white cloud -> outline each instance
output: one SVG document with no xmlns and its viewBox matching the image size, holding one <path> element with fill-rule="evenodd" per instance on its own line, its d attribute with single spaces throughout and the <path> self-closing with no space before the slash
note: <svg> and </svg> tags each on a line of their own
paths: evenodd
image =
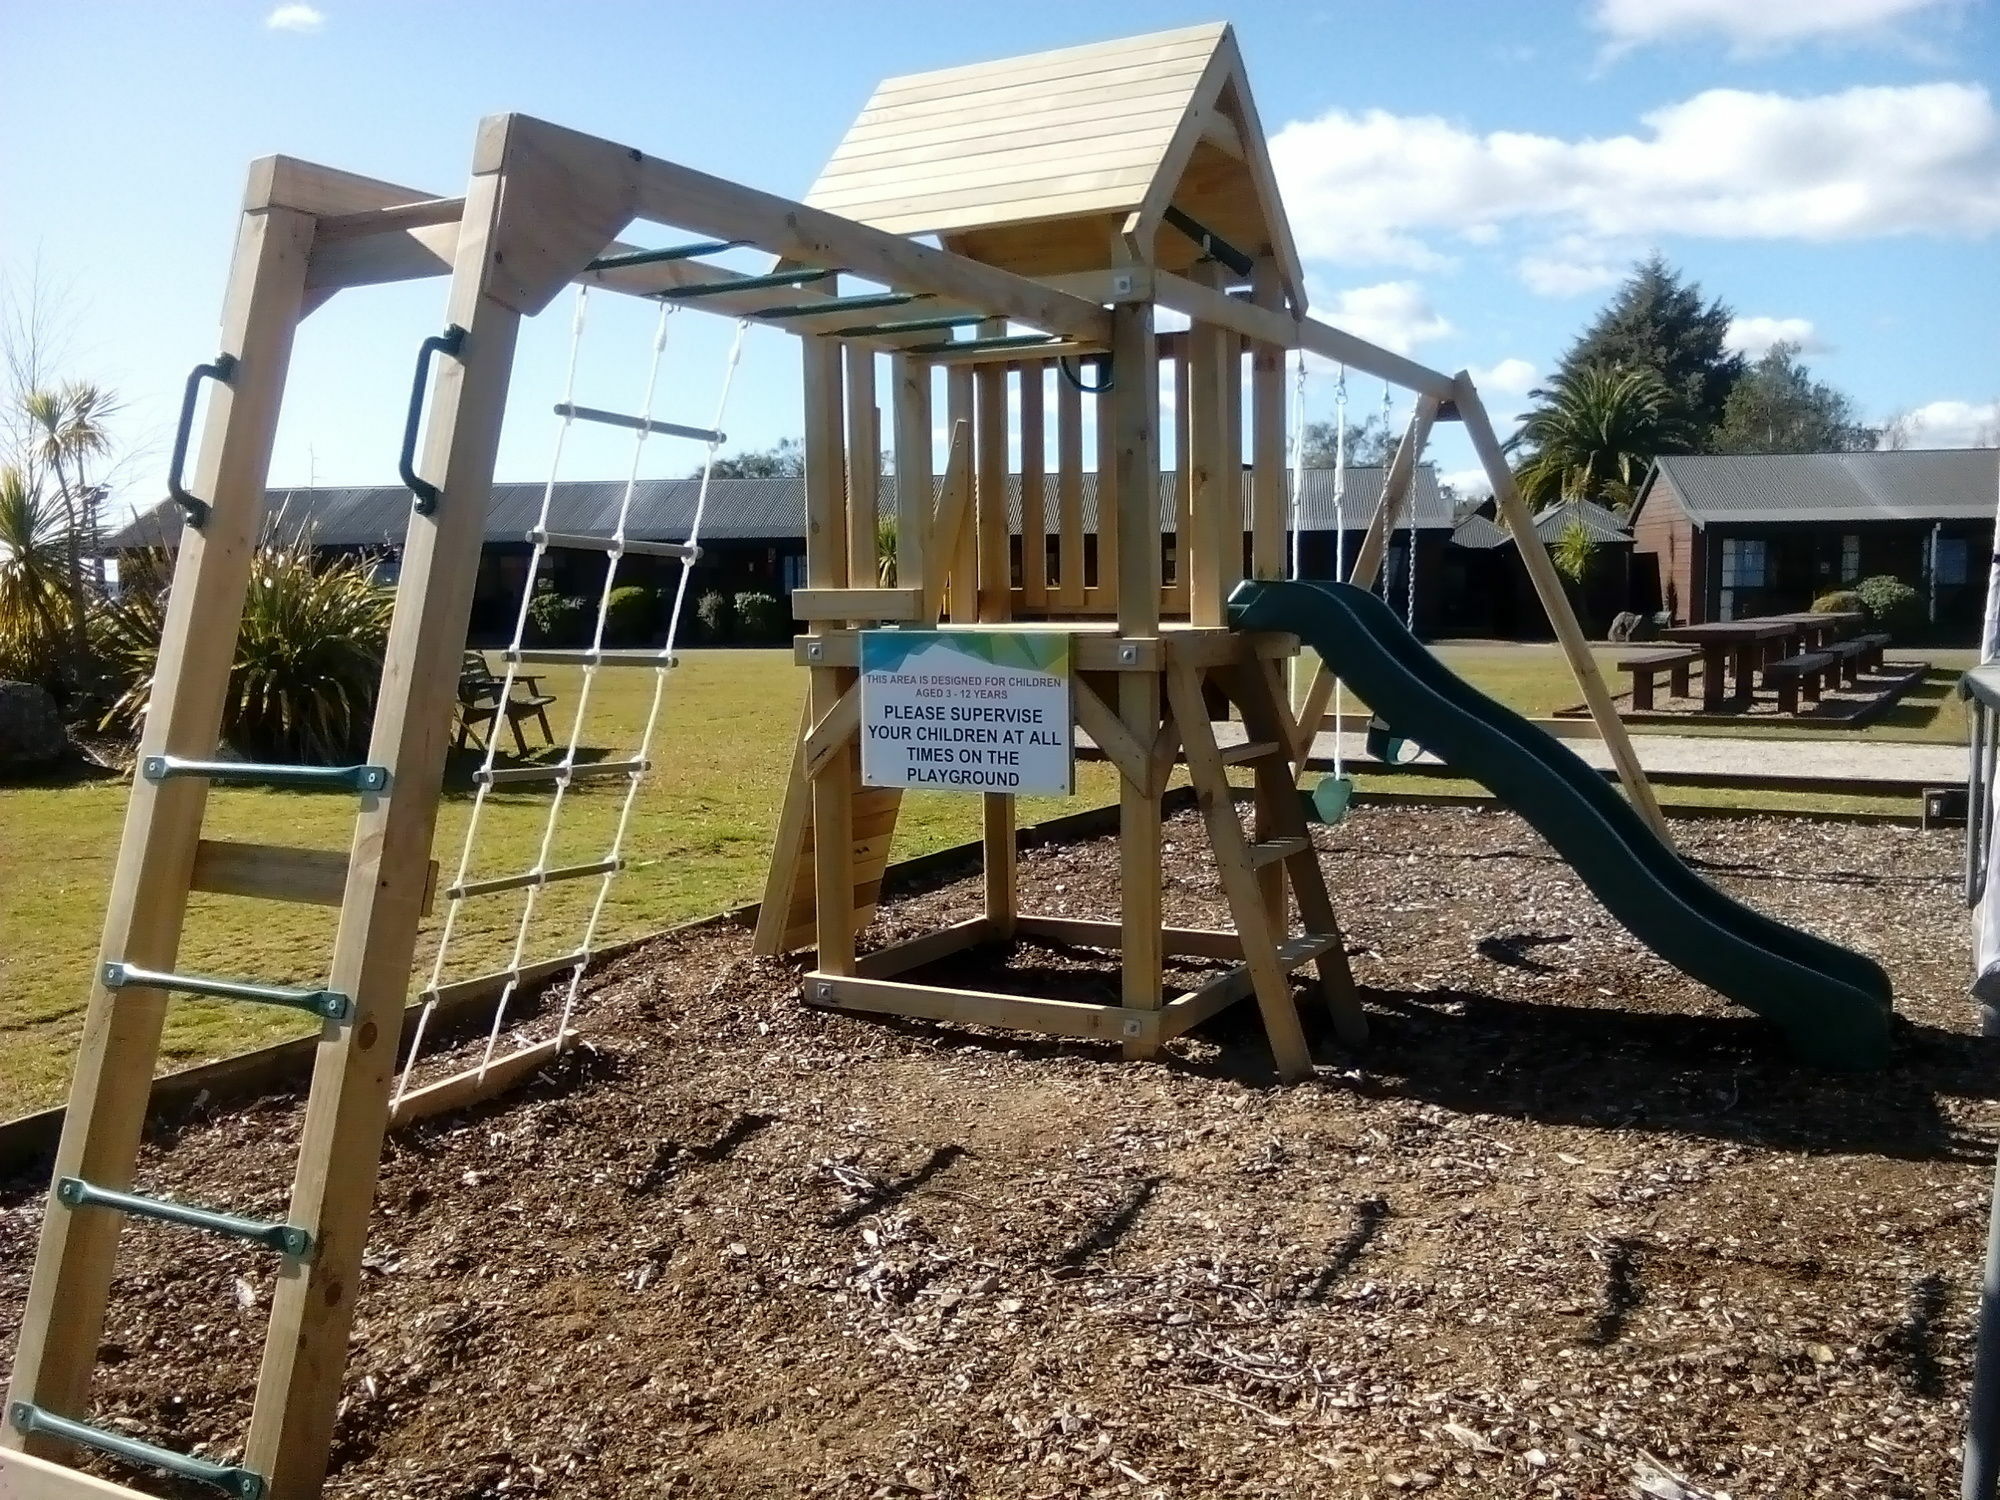
<svg viewBox="0 0 2000 1500">
<path fill-rule="evenodd" d="M 1689 39 L 1721 38 L 1739 55 L 1769 51 L 1802 41 L 1848 39 L 1882 33 L 1896 22 L 1925 11 L 1946 8 L 1953 0 L 1753 0 L 1594 0 L 1592 24 L 1608 36 L 1613 53 L 1652 43 Z"/>
<path fill-rule="evenodd" d="M 1581 255 L 1543 253 L 1524 256 L 1517 265 L 1517 271 L 1523 283 L 1537 295 L 1554 298 L 1574 297 L 1603 289 L 1617 283 L 1625 273 L 1626 264 L 1614 262 L 1607 254 L 1592 251 Z"/>
<path fill-rule="evenodd" d="M 1935 401 L 1900 415 L 1891 422 L 1892 429 L 1901 446 L 1912 448 L 1956 448 L 2000 445 L 2000 399 L 1982 403 L 1953 400 Z"/>
<path fill-rule="evenodd" d="M 1432 237 L 1484 242 L 1496 227 L 1526 228 L 1549 237 L 1520 268 L 1532 287 L 1569 295 L 1610 273 L 1606 245 L 1667 235 L 1821 241 L 1920 233 L 1980 237 L 2000 229 L 2000 114 L 1984 86 L 1946 82 L 1797 96 L 1726 89 L 1707 91 L 1642 116 L 1642 129 L 1614 136 L 1572 139 L 1514 131 L 1474 132 L 1442 117 L 1334 109 L 1315 119 L 1287 124 L 1270 142 L 1302 253 L 1321 260 L 1432 268 L 1450 263 Z"/>
<path fill-rule="evenodd" d="M 1775 343 L 1784 342 L 1796 345 L 1805 353 L 1824 353 L 1831 347 L 1818 334 L 1812 320 L 1796 317 L 1751 316 L 1733 318 L 1725 335 L 1725 347 L 1752 360 L 1760 359 Z"/>
<path fill-rule="evenodd" d="M 1463 499 L 1484 498 L 1492 493 L 1492 485 L 1483 469 L 1476 467 L 1442 472 L 1437 477 L 1440 485 L 1449 487 Z"/>
<path fill-rule="evenodd" d="M 1534 385 L 1538 373 L 1535 365 L 1524 359 L 1509 356 L 1488 367 L 1473 366 L 1470 370 L 1475 385 L 1482 395 L 1497 395 L 1516 396 L 1525 395 Z"/>
<path fill-rule="evenodd" d="M 267 29 L 298 32 L 316 32 L 323 28 L 325 18 L 323 13 L 308 3 L 286 3 L 279 5 L 270 12 L 265 21 Z"/>
<path fill-rule="evenodd" d="M 1398 280 L 1339 291 L 1330 297 L 1313 295 L 1313 310 L 1316 316 L 1362 338 L 1407 356 L 1419 345 L 1445 337 L 1456 331 L 1453 325 L 1435 309 L 1416 281 Z"/>
</svg>

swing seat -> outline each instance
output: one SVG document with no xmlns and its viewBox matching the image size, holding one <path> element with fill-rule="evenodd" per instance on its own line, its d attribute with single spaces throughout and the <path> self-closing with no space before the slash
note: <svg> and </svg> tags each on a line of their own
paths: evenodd
<svg viewBox="0 0 2000 1500">
<path fill-rule="evenodd" d="M 1325 826 L 1335 826 L 1343 820 L 1350 808 L 1354 791 L 1352 777 L 1330 774 L 1322 777 L 1306 797 L 1309 816 L 1315 822 Z"/>
</svg>

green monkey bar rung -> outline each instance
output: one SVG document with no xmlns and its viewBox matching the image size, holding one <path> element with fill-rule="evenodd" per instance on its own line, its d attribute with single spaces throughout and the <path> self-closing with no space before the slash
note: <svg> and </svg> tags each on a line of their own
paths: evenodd
<svg viewBox="0 0 2000 1500">
<path fill-rule="evenodd" d="M 807 268 L 755 276 L 735 277 L 724 280 L 661 289 L 645 294 L 664 300 L 677 301 L 730 293 L 799 285 L 840 275 L 838 268 Z"/>
<path fill-rule="evenodd" d="M 278 787 L 334 789 L 376 793 L 388 787 L 389 770 L 381 765 L 314 766 L 192 760 L 166 755 L 148 755 L 141 760 L 142 779 L 157 783 L 171 779 L 200 777 L 220 785 L 261 785 Z"/>
<path fill-rule="evenodd" d="M 100 978 L 107 989 L 148 988 L 304 1010 L 329 1021 L 346 1020 L 351 1008 L 351 998 L 345 993 L 328 989 L 270 985 L 211 977 L 151 971 L 116 961 L 104 963 Z"/>
<path fill-rule="evenodd" d="M 56 1199 L 67 1208 L 100 1207 L 138 1217 L 151 1218 L 255 1243 L 292 1258 L 303 1258 L 312 1249 L 312 1233 L 301 1227 L 280 1222 L 255 1220 L 204 1209 L 172 1201 L 98 1187 L 72 1175 L 57 1180 Z"/>
<path fill-rule="evenodd" d="M 753 310 L 750 315 L 761 319 L 783 319 L 833 313 L 846 313 L 901 306 L 930 298 L 930 293 L 883 292 L 840 298 L 828 298 L 818 303 L 792 304 Z"/>
<path fill-rule="evenodd" d="M 1009 349 L 1024 349 L 1056 345 L 1067 347 L 1067 341 L 1057 336 L 1037 333 L 964 340 L 949 340 L 931 344 L 911 346 L 904 352 L 925 355 L 946 355 Z"/>
<path fill-rule="evenodd" d="M 25 1435 L 47 1435 L 219 1489 L 241 1500 L 262 1500 L 268 1487 L 264 1476 L 246 1468 L 211 1462 L 48 1412 L 28 1402 L 12 1402 L 7 1412 L 14 1428 Z"/>
<path fill-rule="evenodd" d="M 883 336 L 953 329 L 973 325 L 990 320 L 991 315 L 983 313 L 961 314 L 851 326 L 835 330 L 836 337 Z"/>
<path fill-rule="evenodd" d="M 751 242 L 742 240 L 710 240 L 654 249 L 629 252 L 598 258 L 586 263 L 585 271 L 602 271 L 684 260 L 746 246 Z"/>
</svg>

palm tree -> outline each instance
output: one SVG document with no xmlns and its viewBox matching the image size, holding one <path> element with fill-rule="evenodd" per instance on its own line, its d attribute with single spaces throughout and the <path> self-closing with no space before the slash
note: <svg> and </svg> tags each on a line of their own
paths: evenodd
<svg viewBox="0 0 2000 1500">
<path fill-rule="evenodd" d="M 111 446 L 107 423 L 118 407 L 111 395 L 93 384 L 72 380 L 55 389 L 31 388 L 22 399 L 24 412 L 35 433 L 33 455 L 52 475 L 64 514 L 72 662 L 71 675 L 80 687 L 88 674 L 87 608 L 84 575 L 85 549 L 95 562 L 98 536 L 95 508 L 98 492 L 88 482 L 86 470 L 89 461 L 107 454 Z"/>
<path fill-rule="evenodd" d="M 67 560 L 73 551 L 63 510 L 15 467 L 0 468 L 0 676 L 40 681 L 49 686 L 49 670 L 69 626 L 71 609 Z"/>
<path fill-rule="evenodd" d="M 1548 387 L 1531 392 L 1542 403 L 1525 417 L 1520 429 L 1505 447 L 1528 452 L 1515 474 L 1523 497 L 1536 508 L 1565 500 L 1587 499 L 1625 510 L 1653 459 L 1660 454 L 1691 451 L 1693 437 L 1687 423 L 1673 413 L 1673 396 L 1655 371 L 1640 367 L 1592 365 L 1556 376 Z"/>
</svg>

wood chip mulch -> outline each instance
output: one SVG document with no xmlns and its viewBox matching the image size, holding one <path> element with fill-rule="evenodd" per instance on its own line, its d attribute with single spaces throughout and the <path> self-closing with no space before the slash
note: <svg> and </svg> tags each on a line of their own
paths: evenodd
<svg viewBox="0 0 2000 1500">
<path fill-rule="evenodd" d="M 1958 835 L 1770 819 L 1679 825 L 1686 850 L 1751 904 L 1874 954 L 1895 977 L 1904 1023 L 1888 1070 L 1854 1078 L 1794 1066 L 1767 1025 L 1685 980 L 1630 939 L 1521 822 L 1500 812 L 1365 809 L 1319 835 L 1375 1033 L 1365 1054 L 1343 1054 L 1309 1003 L 1320 1075 L 1307 1086 L 1274 1083 L 1252 1005 L 1238 1006 L 1157 1064 L 1121 1062 L 1107 1046 L 825 1014 L 800 1006 L 796 965 L 754 960 L 738 928 L 666 937 L 608 970 L 580 1011 L 590 1044 L 508 1099 L 397 1133 L 389 1151 L 327 1494 L 421 1500 L 511 1496 L 1112 1497 L 1932 1497 L 1954 1493 L 2000 1074 L 1964 997 L 1968 920 L 1957 899 Z M 127 1230 L 95 1398 L 95 1419 L 216 1458 L 239 1453 L 276 1268 L 264 1253 L 138 1222 Z M 147 1149 L 142 1187 L 243 1213 L 282 1216 L 299 1111 L 291 1097 L 178 1124 Z M 937 975 L 1040 994 L 1115 993 L 1116 955 L 1026 945 L 953 959 Z M 1021 869 L 1029 910 L 1113 915 L 1116 844 L 1105 840 L 1036 850 Z M 45 1187 L 16 1181 L 0 1199 L 0 1334 L 11 1347 Z M 1203 835 L 1190 815 L 1168 824 L 1170 923 L 1223 925 Z M 891 904 L 870 936 L 887 942 L 978 910 L 973 877 Z"/>
</svg>

